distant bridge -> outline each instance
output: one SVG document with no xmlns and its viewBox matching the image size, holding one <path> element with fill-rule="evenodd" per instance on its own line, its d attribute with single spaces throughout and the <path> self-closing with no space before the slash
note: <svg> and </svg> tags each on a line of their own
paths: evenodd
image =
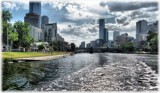
<svg viewBox="0 0 160 93">
<path fill-rule="evenodd" d="M 92 48 L 94 50 L 92 51 L 97 53 L 110 52 L 114 52 L 112 53 L 117 52 L 122 52 L 122 50 L 117 48 L 104 48 L 98 47 L 100 48 Z M 77 48 L 75 50 L 76 53 L 89 52 L 90 52 L 91 48 Z"/>
</svg>

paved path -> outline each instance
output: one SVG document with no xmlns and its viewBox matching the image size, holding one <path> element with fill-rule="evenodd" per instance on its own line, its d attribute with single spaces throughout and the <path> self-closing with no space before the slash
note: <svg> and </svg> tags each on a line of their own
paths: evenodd
<svg viewBox="0 0 160 93">
<path fill-rule="evenodd" d="M 23 61 L 43 61 L 56 59 L 62 57 L 64 57 L 69 55 L 71 54 L 61 54 L 63 55 L 58 55 L 48 56 L 36 57 L 22 58 L 17 58 L 14 60 Z"/>
</svg>

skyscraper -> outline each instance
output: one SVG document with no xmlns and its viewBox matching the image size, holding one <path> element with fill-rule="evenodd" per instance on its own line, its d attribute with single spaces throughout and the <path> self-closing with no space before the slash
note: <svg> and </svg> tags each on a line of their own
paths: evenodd
<svg viewBox="0 0 160 93">
<path fill-rule="evenodd" d="M 120 34 L 119 31 L 114 31 L 113 34 L 113 41 L 117 41 L 117 36 L 121 35 Z"/>
<path fill-rule="evenodd" d="M 106 27 L 104 30 L 104 41 L 105 43 L 108 42 L 108 29 Z"/>
<path fill-rule="evenodd" d="M 32 26 L 40 28 L 40 16 L 34 13 L 27 13 L 24 19 L 24 23 L 25 22 Z"/>
<path fill-rule="evenodd" d="M 46 16 L 42 16 L 41 19 L 41 27 L 43 30 L 44 25 L 49 23 L 49 18 Z"/>
<path fill-rule="evenodd" d="M 44 29 L 45 33 L 44 31 L 44 41 L 50 42 L 55 41 L 57 41 L 57 23 L 52 23 L 48 24 L 45 24 Z"/>
<path fill-rule="evenodd" d="M 100 39 L 104 40 L 104 36 L 105 32 L 104 34 L 105 24 L 105 20 L 103 19 L 99 19 L 99 39 Z"/>
<path fill-rule="evenodd" d="M 28 23 L 32 26 L 40 28 L 40 26 L 41 20 L 40 22 L 41 18 L 40 20 L 41 10 L 41 2 L 29 2 L 29 13 L 27 13 L 24 19 L 24 22 Z"/>
<path fill-rule="evenodd" d="M 41 15 L 41 2 L 35 2 L 31 1 L 33 2 L 29 2 L 29 11 L 30 13 L 34 13 L 38 15 Z"/>
<path fill-rule="evenodd" d="M 145 20 L 141 20 L 137 22 L 136 25 L 136 41 L 138 42 L 146 40 L 146 38 L 148 31 L 148 22 Z"/>
</svg>

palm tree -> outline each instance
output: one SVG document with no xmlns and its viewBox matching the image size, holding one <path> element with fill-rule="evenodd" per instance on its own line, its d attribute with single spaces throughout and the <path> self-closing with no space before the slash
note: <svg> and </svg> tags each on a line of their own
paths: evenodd
<svg viewBox="0 0 160 93">
<path fill-rule="evenodd" d="M 3 33 L 2 31 L 3 35 L 2 38 L 3 36 L 2 40 L 3 38 L 3 43 L 7 44 L 7 51 L 8 49 L 8 42 L 9 44 L 8 39 L 9 41 L 8 34 L 8 26 L 10 21 L 12 17 L 12 14 L 7 10 L 2 10 L 2 19 L 3 23 L 2 21 L 3 25 Z"/>
<path fill-rule="evenodd" d="M 9 22 L 11 20 L 12 16 L 12 14 L 7 10 L 3 10 L 2 13 L 2 18 L 3 22 Z"/>
</svg>

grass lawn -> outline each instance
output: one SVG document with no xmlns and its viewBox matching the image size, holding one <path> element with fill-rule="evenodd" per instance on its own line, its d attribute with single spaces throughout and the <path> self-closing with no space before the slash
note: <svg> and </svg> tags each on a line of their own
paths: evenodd
<svg viewBox="0 0 160 93">
<path fill-rule="evenodd" d="M 33 52 L 2 52 L 2 58 L 20 58 L 33 57 L 47 56 L 58 55 L 65 54 L 69 52 L 54 52 L 51 54 L 47 53 Z"/>
</svg>

